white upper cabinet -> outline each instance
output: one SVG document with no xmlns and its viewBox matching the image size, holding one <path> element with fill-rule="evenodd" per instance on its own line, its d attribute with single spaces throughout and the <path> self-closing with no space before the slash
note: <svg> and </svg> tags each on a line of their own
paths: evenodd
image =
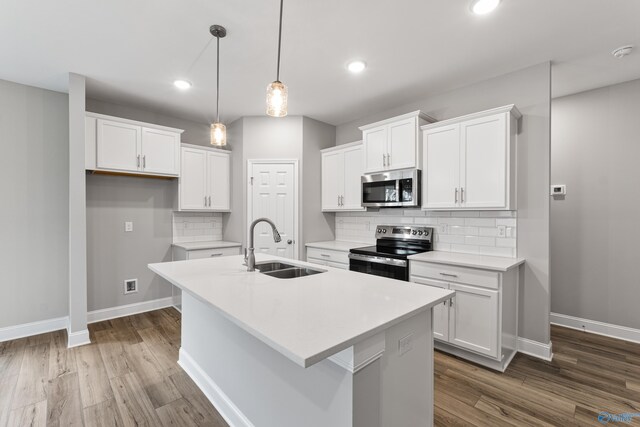
<svg viewBox="0 0 640 427">
<path fill-rule="evenodd" d="M 142 127 L 142 166 L 144 171 L 148 173 L 152 173 L 172 175 L 179 175 L 180 165 L 180 134 L 151 128 Z"/>
<path fill-rule="evenodd" d="M 207 203 L 206 199 L 208 182 L 207 179 L 207 152 L 203 150 L 183 147 L 181 155 L 181 169 L 179 197 L 180 210 L 204 210 Z"/>
<path fill-rule="evenodd" d="M 98 169 L 105 169 L 125 171 L 138 171 L 140 166 L 141 132 L 141 127 L 129 124 L 99 119 L 97 121 L 97 160 L 96 164 Z"/>
<path fill-rule="evenodd" d="M 322 150 L 322 211 L 361 211 L 366 209 L 361 206 L 361 177 L 363 173 L 363 163 L 362 142 L 358 142 Z"/>
<path fill-rule="evenodd" d="M 513 104 L 504 107 L 424 126 L 422 126 L 423 140 L 423 202 L 422 206 L 424 210 L 465 210 L 516 210 L 516 146 L 517 124 L 521 114 Z"/>
<path fill-rule="evenodd" d="M 130 173 L 141 175 L 179 176 L 180 170 L 180 134 L 184 131 L 176 129 L 87 112 L 85 120 L 85 166 L 88 170 Z"/>
<path fill-rule="evenodd" d="M 409 168 L 421 168 L 421 134 L 419 130 L 420 126 L 428 123 L 432 123 L 436 120 L 418 111 L 367 125 L 359 128 L 363 132 L 364 168 L 364 173 L 370 173 Z"/>
<path fill-rule="evenodd" d="M 230 207 L 230 151 L 216 149 L 183 144 L 181 151 L 181 171 L 179 183 L 179 211 L 229 211 Z"/>
</svg>

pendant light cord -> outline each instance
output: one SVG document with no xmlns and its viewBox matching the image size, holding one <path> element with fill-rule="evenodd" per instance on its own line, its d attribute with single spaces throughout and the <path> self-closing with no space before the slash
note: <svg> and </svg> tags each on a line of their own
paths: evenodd
<svg viewBox="0 0 640 427">
<path fill-rule="evenodd" d="M 218 123 L 220 122 L 219 117 L 219 106 L 220 88 L 219 90 L 220 84 L 219 86 L 220 78 L 220 66 L 219 68 L 220 60 L 219 61 L 220 53 L 220 37 L 218 36 L 216 37 L 217 41 L 217 86 L 216 93 L 217 91 L 216 104 L 216 122 Z"/>
<path fill-rule="evenodd" d="M 285 0 L 281 0 L 280 5 L 279 29 L 278 42 L 278 46 L 277 67 L 277 81 L 280 81 L 279 77 L 280 73 L 280 68 L 281 46 L 282 30 L 283 8 L 283 1 Z"/>
</svg>

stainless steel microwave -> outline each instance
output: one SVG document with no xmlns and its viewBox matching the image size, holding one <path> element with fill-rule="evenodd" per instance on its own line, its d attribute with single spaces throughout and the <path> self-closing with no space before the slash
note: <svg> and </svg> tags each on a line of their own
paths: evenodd
<svg viewBox="0 0 640 427">
<path fill-rule="evenodd" d="M 374 174 L 363 175 L 361 179 L 362 195 L 362 207 L 419 207 L 421 195 L 420 189 L 421 171 L 417 169 L 407 169 Z"/>
</svg>

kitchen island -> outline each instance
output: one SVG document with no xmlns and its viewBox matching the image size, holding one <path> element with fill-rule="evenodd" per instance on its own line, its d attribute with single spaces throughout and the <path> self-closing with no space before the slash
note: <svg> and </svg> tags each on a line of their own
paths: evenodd
<svg viewBox="0 0 640 427">
<path fill-rule="evenodd" d="M 247 272 L 241 256 L 152 264 L 150 269 L 183 290 L 182 335 L 179 363 L 208 397 L 231 426 L 324 427 L 328 426 L 397 427 L 431 426 L 433 421 L 433 355 L 432 308 L 453 296 L 451 291 L 322 266 L 322 273 L 289 279 L 276 278 L 259 272 Z M 259 254 L 255 257 L 258 263 L 273 260 L 314 268 L 312 264 Z"/>
</svg>

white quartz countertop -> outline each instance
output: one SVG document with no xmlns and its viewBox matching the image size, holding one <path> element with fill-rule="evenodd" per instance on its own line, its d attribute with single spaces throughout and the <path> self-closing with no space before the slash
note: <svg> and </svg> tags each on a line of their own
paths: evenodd
<svg viewBox="0 0 640 427">
<path fill-rule="evenodd" d="M 314 248 L 335 250 L 340 251 L 347 252 L 354 248 L 369 246 L 372 244 L 368 243 L 347 241 L 346 241 L 332 240 L 334 241 L 323 241 L 319 242 L 307 243 L 306 246 Z"/>
<path fill-rule="evenodd" d="M 324 273 L 293 279 L 279 279 L 257 272 L 247 272 L 241 256 L 149 264 L 150 269 L 173 284 L 209 305 L 244 330 L 301 366 L 306 368 L 324 359 L 442 302 L 453 295 L 453 291 L 328 267 L 256 253 L 256 261 L 275 260 L 325 270 Z"/>
<path fill-rule="evenodd" d="M 409 260 L 451 265 L 467 267 L 490 270 L 505 272 L 526 262 L 524 258 L 516 258 L 500 257 L 457 253 L 441 251 L 432 251 L 409 256 Z"/>
<path fill-rule="evenodd" d="M 177 247 L 187 250 L 214 249 L 220 248 L 235 247 L 239 247 L 242 245 L 238 242 L 218 241 L 200 241 L 198 242 L 188 242 L 174 243 L 171 245 Z"/>
</svg>

